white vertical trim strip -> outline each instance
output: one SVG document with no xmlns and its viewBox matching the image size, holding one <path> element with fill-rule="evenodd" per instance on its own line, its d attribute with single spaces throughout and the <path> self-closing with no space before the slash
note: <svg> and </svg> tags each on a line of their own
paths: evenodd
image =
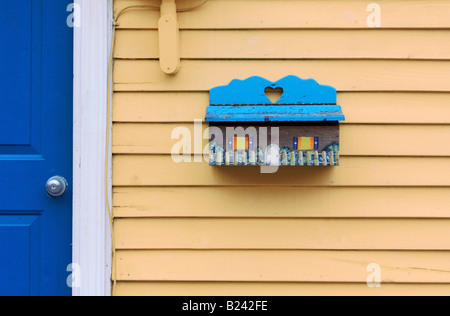
<svg viewBox="0 0 450 316">
<path fill-rule="evenodd" d="M 111 258 L 112 240 L 113 236 L 111 236 L 110 221 L 108 214 L 106 214 L 107 221 L 106 226 L 107 237 L 105 251 L 106 268 L 104 272 L 105 276 L 105 288 L 106 292 L 105 296 L 110 296 L 112 292 L 111 285 L 112 265 Z M 109 133 L 110 137 L 108 141 L 109 145 L 108 158 L 109 156 L 108 165 L 108 181 L 107 185 L 110 209 L 112 215 L 112 148 L 112 127 L 113 113 L 112 109 L 113 91 L 113 83 L 112 72 L 113 68 L 111 68 L 111 78 L 106 78 L 109 79 L 111 84 L 110 87 L 110 115 L 109 120 L 110 124 Z M 112 39 L 113 35 L 113 25 L 114 21 L 113 4 L 113 0 L 107 0 L 107 17 L 108 21 L 107 26 L 107 36 L 108 42 L 107 53 L 107 72 L 109 65 L 109 61 L 113 47 Z M 109 66 L 113 67 L 113 64 Z"/>
<path fill-rule="evenodd" d="M 73 296 L 109 296 L 111 292 L 111 237 L 105 199 L 104 170 L 106 127 L 107 73 L 111 40 L 112 0 L 75 0 L 76 7 L 81 9 L 81 27 L 74 27 L 74 163 L 73 168 L 74 176 L 73 219 L 73 261 L 80 266 L 81 287 L 73 289 Z"/>
</svg>

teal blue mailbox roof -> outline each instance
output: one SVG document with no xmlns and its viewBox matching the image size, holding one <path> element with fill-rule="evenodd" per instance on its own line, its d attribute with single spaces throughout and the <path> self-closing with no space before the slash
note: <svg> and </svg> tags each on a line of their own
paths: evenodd
<svg viewBox="0 0 450 316">
<path fill-rule="evenodd" d="M 312 79 L 305 80 L 295 76 L 289 76 L 275 82 L 259 77 L 252 77 L 245 80 L 233 80 L 229 85 L 213 88 L 210 92 L 210 105 L 207 109 L 206 122 L 322 122 L 344 121 L 345 117 L 342 112 L 341 106 L 337 105 L 337 96 L 336 89 L 330 86 L 321 85 Z M 283 89 L 283 93 L 279 101 L 272 103 L 266 95 L 266 88 Z"/>
</svg>

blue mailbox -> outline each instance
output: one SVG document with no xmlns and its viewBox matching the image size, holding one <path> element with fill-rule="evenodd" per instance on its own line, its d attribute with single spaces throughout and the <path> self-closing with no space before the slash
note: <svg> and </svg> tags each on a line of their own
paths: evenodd
<svg viewBox="0 0 450 316">
<path fill-rule="evenodd" d="M 341 107 L 337 103 L 337 96 L 336 89 L 330 86 L 321 85 L 312 79 L 305 80 L 295 76 L 289 76 L 275 82 L 259 77 L 252 77 L 245 80 L 233 80 L 229 85 L 213 88 L 210 92 L 210 105 L 207 109 L 206 120 L 210 125 L 210 164 L 216 166 L 245 166 L 268 165 L 291 166 L 339 166 L 339 122 L 345 120 Z M 272 102 L 269 97 L 273 92 L 278 92 L 280 96 L 278 101 Z"/>
</svg>

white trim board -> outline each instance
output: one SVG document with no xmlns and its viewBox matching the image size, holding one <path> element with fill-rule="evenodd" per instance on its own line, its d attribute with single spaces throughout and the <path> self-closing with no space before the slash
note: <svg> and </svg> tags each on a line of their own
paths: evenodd
<svg viewBox="0 0 450 316">
<path fill-rule="evenodd" d="M 112 26 L 112 0 L 75 0 L 75 7 L 80 9 L 81 26 L 74 28 L 74 132 L 73 173 L 74 177 L 73 216 L 73 261 L 80 269 L 77 273 L 79 287 L 73 287 L 73 296 L 111 296 L 111 236 L 109 226 L 109 221 L 106 209 L 104 175 L 106 131 L 107 74 L 111 44 Z M 107 186 L 110 194 L 111 188 L 111 182 Z"/>
</svg>

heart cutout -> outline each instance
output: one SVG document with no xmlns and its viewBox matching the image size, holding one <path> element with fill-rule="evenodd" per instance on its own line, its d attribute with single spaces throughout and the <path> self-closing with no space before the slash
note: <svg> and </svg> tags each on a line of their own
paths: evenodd
<svg viewBox="0 0 450 316">
<path fill-rule="evenodd" d="M 277 88 L 267 87 L 265 90 L 265 94 L 268 98 L 273 104 L 277 103 L 281 98 L 284 93 L 284 92 L 283 88 L 279 87 Z"/>
</svg>

